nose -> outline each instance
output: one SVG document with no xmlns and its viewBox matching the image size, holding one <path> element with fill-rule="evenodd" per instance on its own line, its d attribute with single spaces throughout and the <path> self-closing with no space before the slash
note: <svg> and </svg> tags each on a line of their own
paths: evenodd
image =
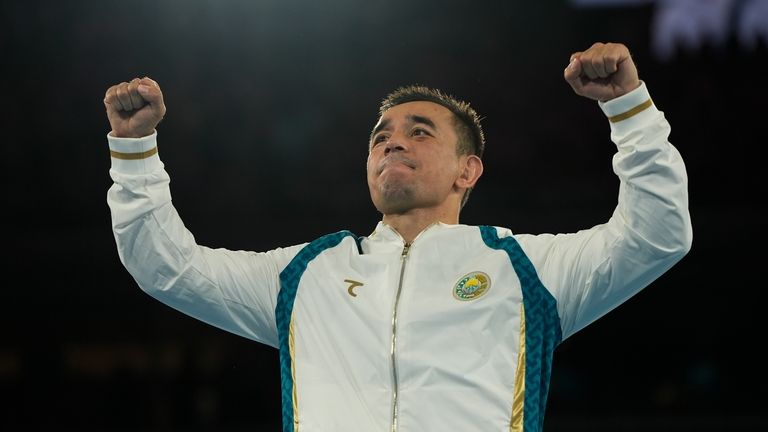
<svg viewBox="0 0 768 432">
<path fill-rule="evenodd" d="M 388 154 L 392 152 L 402 152 L 408 150 L 403 144 L 403 139 L 400 135 L 392 134 L 387 140 L 385 144 L 385 148 L 384 153 Z"/>
</svg>

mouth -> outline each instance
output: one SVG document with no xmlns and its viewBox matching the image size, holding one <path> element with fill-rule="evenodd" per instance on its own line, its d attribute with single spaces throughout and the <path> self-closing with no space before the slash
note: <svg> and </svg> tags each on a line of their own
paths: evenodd
<svg viewBox="0 0 768 432">
<path fill-rule="evenodd" d="M 392 156 L 385 159 L 380 162 L 377 168 L 377 174 L 381 174 L 385 169 L 392 166 L 401 165 L 414 170 L 416 169 L 416 163 L 410 159 L 400 156 Z"/>
</svg>

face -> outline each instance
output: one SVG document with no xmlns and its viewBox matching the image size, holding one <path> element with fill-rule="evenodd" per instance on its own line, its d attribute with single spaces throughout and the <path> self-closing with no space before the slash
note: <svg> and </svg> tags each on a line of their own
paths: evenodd
<svg viewBox="0 0 768 432">
<path fill-rule="evenodd" d="M 367 179 L 372 200 L 377 209 L 384 214 L 403 214 L 413 209 L 434 207 L 444 204 L 448 198 L 454 199 L 463 191 L 455 189 L 455 183 L 461 172 L 462 157 L 457 154 L 458 137 L 455 130 L 453 113 L 439 104 L 423 101 L 417 101 L 397 105 L 384 112 L 373 131 L 367 164 Z"/>
</svg>

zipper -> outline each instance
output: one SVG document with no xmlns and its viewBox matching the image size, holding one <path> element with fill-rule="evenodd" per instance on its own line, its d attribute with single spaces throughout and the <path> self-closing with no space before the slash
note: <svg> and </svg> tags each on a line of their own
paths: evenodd
<svg viewBox="0 0 768 432">
<path fill-rule="evenodd" d="M 396 361 L 397 322 L 397 313 L 400 296 L 402 289 L 403 282 L 406 264 L 411 243 L 405 243 L 401 255 L 401 265 L 398 285 L 396 293 L 392 317 L 391 357 L 392 374 L 393 382 L 392 405 L 392 415 L 391 432 L 397 432 L 398 401 L 398 379 Z"/>
</svg>

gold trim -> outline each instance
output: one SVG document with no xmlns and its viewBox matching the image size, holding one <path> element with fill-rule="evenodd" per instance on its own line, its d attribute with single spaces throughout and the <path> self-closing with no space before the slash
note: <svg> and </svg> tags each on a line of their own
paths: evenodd
<svg viewBox="0 0 768 432">
<path fill-rule="evenodd" d="M 136 153 L 129 153 L 119 152 L 112 150 L 110 150 L 111 157 L 118 159 L 125 160 L 136 160 L 145 159 L 154 155 L 159 151 L 156 145 L 155 147 L 151 149 L 144 152 Z"/>
<path fill-rule="evenodd" d="M 613 116 L 609 117 L 608 120 L 613 123 L 625 120 L 652 106 L 653 102 L 650 98 L 648 100 L 623 113 Z"/>
<path fill-rule="evenodd" d="M 291 362 L 291 372 L 293 384 L 292 389 L 293 422 L 293 428 L 294 432 L 298 432 L 299 430 L 298 412 L 297 389 L 295 359 L 295 349 L 294 326 L 293 316 L 292 316 L 289 327 L 289 347 Z"/>
<path fill-rule="evenodd" d="M 515 378 L 515 388 L 513 397 L 512 412 L 512 416 L 510 424 L 510 432 L 523 432 L 523 423 L 525 387 L 525 369 L 526 351 L 525 340 L 526 336 L 525 327 L 525 313 L 524 306 L 521 302 L 520 313 L 520 342 L 517 368 Z"/>
</svg>

